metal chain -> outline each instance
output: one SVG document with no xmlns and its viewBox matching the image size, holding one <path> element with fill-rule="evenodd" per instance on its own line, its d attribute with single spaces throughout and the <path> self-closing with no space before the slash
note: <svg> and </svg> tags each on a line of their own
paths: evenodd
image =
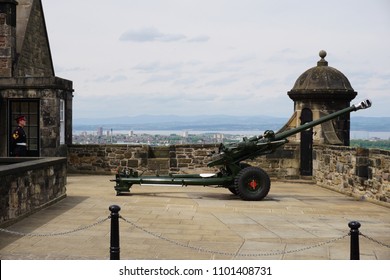
<svg viewBox="0 0 390 280">
<path fill-rule="evenodd" d="M 108 217 L 89 225 L 80 227 L 69 231 L 54 233 L 25 233 L 9 230 L 2 228 L 0 228 L 0 231 L 3 232 L 16 235 L 34 237 L 42 237 L 55 236 L 64 235 L 80 231 L 88 229 L 93 227 L 99 224 L 103 223 L 109 219 L 111 218 L 109 217 Z"/>
<path fill-rule="evenodd" d="M 312 245 L 296 249 L 280 251 L 273 251 L 264 253 L 248 254 L 244 254 L 224 252 L 206 249 L 201 247 L 197 247 L 182 243 L 165 237 L 161 235 L 148 230 L 121 216 L 118 217 L 123 220 L 133 226 L 133 227 L 142 231 L 161 240 L 165 241 L 178 246 L 207 253 L 214 254 L 229 256 L 240 257 L 248 257 L 271 256 L 280 255 L 300 252 L 314 248 L 319 247 L 341 240 L 350 235 L 350 233 L 346 234 L 342 236 Z M 3 232 L 16 235 L 34 237 L 44 237 L 65 235 L 84 230 L 88 229 L 103 223 L 111 218 L 110 216 L 92 224 L 84 226 L 68 231 L 56 233 L 24 233 L 0 228 L 0 232 Z M 358 233 L 369 240 L 378 244 L 385 247 L 390 248 L 390 245 L 385 244 L 370 237 L 362 233 Z"/>
<path fill-rule="evenodd" d="M 313 245 L 291 250 L 277 251 L 273 251 L 264 253 L 248 254 L 232 253 L 216 251 L 193 246 L 182 243 L 165 237 L 160 234 L 155 233 L 143 228 L 121 216 L 120 218 L 134 227 L 150 235 L 162 240 L 178 246 L 199 251 L 200 252 L 229 256 L 240 257 L 250 257 L 269 256 L 280 255 L 294 253 L 303 251 L 322 246 L 331 243 L 335 242 L 344 238 L 348 236 L 348 234 L 342 235 L 344 236 L 339 237 Z"/>
<path fill-rule="evenodd" d="M 386 244 L 385 244 L 370 237 L 362 233 L 360 233 L 360 235 L 373 242 L 385 247 L 390 248 L 390 245 Z"/>
</svg>

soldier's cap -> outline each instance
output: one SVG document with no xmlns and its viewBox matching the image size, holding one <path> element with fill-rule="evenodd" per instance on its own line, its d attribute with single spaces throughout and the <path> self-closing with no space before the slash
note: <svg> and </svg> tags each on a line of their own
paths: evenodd
<svg viewBox="0 0 390 280">
<path fill-rule="evenodd" d="M 18 116 L 15 120 L 18 122 L 22 120 L 26 120 L 25 116 L 21 115 L 22 116 Z"/>
</svg>

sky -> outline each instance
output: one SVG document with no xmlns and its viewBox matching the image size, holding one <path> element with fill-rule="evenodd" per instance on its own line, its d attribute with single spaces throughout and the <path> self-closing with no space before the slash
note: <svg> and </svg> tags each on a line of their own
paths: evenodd
<svg viewBox="0 0 390 280">
<path fill-rule="evenodd" d="M 287 95 L 300 75 L 308 69 L 317 65 L 320 50 L 326 50 L 328 64 L 345 74 L 358 95 L 351 104 L 369 97 L 373 103 L 373 108 L 352 113 L 361 116 L 390 116 L 390 0 L 298 0 L 81 0 L 42 0 L 52 57 L 56 76 L 73 81 L 74 92 L 73 107 L 73 118 L 99 118 L 144 115 L 214 115 L 218 114 L 237 115 L 266 115 L 289 118 L 293 112 L 293 102 Z"/>
</svg>

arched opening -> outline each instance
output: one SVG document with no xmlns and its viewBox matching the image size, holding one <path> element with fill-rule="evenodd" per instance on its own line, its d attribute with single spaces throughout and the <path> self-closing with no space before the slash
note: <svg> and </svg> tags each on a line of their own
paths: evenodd
<svg viewBox="0 0 390 280">
<path fill-rule="evenodd" d="M 312 160 L 313 142 L 313 132 L 312 128 L 300 132 L 300 175 L 305 176 L 312 176 L 312 164 L 313 158 Z M 311 109 L 307 108 L 303 108 L 300 119 L 302 125 L 313 120 L 313 115 Z"/>
</svg>

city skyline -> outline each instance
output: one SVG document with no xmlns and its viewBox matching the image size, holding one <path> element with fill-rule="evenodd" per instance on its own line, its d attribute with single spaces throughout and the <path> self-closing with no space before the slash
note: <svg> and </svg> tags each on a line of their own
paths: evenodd
<svg viewBox="0 0 390 280">
<path fill-rule="evenodd" d="M 96 118 L 145 115 L 208 115 L 217 114 L 240 115 L 262 115 L 289 117 L 293 112 L 293 101 L 286 95 L 300 75 L 309 68 L 314 67 L 320 58 L 318 52 L 323 49 L 327 51 L 326 59 L 330 65 L 345 74 L 358 95 L 351 103 L 367 98 L 373 99 L 373 108 L 355 114 L 363 116 L 389 116 L 390 62 L 388 28 L 390 24 L 390 2 L 383 0 L 366 1 L 332 0 L 326 2 L 314 0 L 292 1 L 219 0 L 211 1 L 148 0 L 140 1 L 113 0 L 109 2 L 100 0 L 66 1 L 42 0 L 56 75 L 74 82 L 73 118 Z"/>
</svg>

